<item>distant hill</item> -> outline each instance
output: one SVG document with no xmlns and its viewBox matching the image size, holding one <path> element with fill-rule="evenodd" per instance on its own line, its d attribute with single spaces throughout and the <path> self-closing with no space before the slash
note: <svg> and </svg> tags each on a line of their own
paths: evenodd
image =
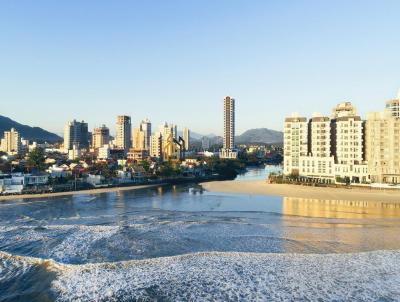
<svg viewBox="0 0 400 302">
<path fill-rule="evenodd" d="M 255 129 L 251 129 L 246 131 L 242 134 L 236 137 L 236 143 L 240 144 L 245 143 L 267 143 L 265 144 L 274 143 L 282 143 L 283 141 L 283 132 L 278 131 L 265 128 L 259 128 Z"/>
<path fill-rule="evenodd" d="M 10 130 L 11 128 L 15 128 L 20 134 L 22 138 L 30 140 L 42 142 L 46 141 L 51 143 L 55 142 L 62 141 L 61 137 L 55 134 L 38 127 L 32 127 L 25 125 L 19 123 L 10 119 L 11 118 L 5 117 L 0 115 L 0 137 L 4 137 L 3 136 L 4 131 Z"/>
</svg>

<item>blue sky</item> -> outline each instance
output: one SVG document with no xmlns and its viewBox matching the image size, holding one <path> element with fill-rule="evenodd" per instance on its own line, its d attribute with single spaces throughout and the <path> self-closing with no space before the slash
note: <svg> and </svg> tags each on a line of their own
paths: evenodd
<svg viewBox="0 0 400 302">
<path fill-rule="evenodd" d="M 346 100 L 352 101 L 363 115 L 370 111 L 382 110 L 386 99 L 395 97 L 400 86 L 400 26 L 398 20 L 400 1 L 238 1 L 234 0 L 204 1 L 86 1 L 0 0 L 0 113 L 23 123 L 42 127 L 60 133 L 66 121 L 74 118 L 88 120 L 90 129 L 105 122 L 114 132 L 116 114 L 131 114 L 134 124 L 148 116 L 156 127 L 164 121 L 170 121 L 202 133 L 222 133 L 222 99 L 226 94 L 237 98 L 237 128 L 239 133 L 247 129 L 262 127 L 281 130 L 284 117 L 294 112 L 311 116 L 313 112 L 329 113 L 336 103 Z"/>
</svg>

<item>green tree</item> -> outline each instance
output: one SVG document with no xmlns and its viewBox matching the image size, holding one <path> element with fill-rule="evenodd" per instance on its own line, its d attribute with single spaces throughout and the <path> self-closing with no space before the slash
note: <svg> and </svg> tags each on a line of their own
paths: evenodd
<svg viewBox="0 0 400 302">
<path fill-rule="evenodd" d="M 45 154 L 42 148 L 35 148 L 35 149 L 31 151 L 28 155 L 28 166 L 30 170 L 31 171 L 35 170 L 40 172 L 45 170 L 46 169 L 45 158 Z"/>
</svg>

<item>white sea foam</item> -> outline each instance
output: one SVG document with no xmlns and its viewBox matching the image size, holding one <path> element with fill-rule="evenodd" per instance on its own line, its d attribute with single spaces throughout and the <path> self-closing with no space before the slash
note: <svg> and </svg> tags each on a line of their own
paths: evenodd
<svg viewBox="0 0 400 302">
<path fill-rule="evenodd" d="M 66 265 L 52 285 L 59 301 L 130 301 L 140 299 L 144 301 L 162 300 L 171 301 L 342 301 L 398 301 L 400 297 L 400 251 L 382 251 L 356 254 L 309 255 L 291 254 L 212 253 L 204 253 L 137 261 L 132 261 L 107 264 L 89 264 L 77 266 Z"/>
</svg>

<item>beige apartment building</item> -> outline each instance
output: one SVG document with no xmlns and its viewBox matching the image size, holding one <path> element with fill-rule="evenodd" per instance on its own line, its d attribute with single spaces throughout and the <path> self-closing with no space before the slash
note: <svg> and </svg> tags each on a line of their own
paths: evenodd
<svg viewBox="0 0 400 302">
<path fill-rule="evenodd" d="M 108 129 L 105 125 L 101 125 L 103 126 L 94 129 L 92 136 L 92 146 L 94 149 L 98 149 L 104 147 L 104 145 L 108 145 L 109 143 L 109 138 L 110 134 L 109 127 Z"/>
<path fill-rule="evenodd" d="M 6 153 L 12 155 L 16 155 L 20 153 L 21 151 L 21 138 L 19 132 L 15 130 L 17 129 L 12 128 L 10 131 L 5 131 L 4 133 L 4 137 L 1 141 L 1 150 Z"/>
<path fill-rule="evenodd" d="M 151 136 L 150 143 L 150 156 L 156 158 L 161 159 L 163 155 L 162 153 L 163 143 L 163 136 L 161 132 L 158 132 Z"/>
<path fill-rule="evenodd" d="M 131 118 L 132 117 L 120 115 L 122 116 L 118 116 L 117 120 L 116 131 L 116 147 L 119 149 L 124 150 L 126 154 L 127 153 L 131 147 L 131 136 L 132 138 L 131 131 L 132 133 L 131 124 Z"/>
<path fill-rule="evenodd" d="M 382 112 L 375 112 L 367 114 L 366 131 L 366 155 L 368 160 L 369 174 L 370 172 L 372 182 L 398 184 L 400 183 L 400 129 L 399 100 L 391 100 L 386 103 L 386 109 Z"/>
<path fill-rule="evenodd" d="M 134 128 L 133 133 L 133 137 L 132 142 L 133 140 L 133 146 L 135 150 L 145 150 L 146 148 L 146 133 L 139 128 Z"/>
</svg>

